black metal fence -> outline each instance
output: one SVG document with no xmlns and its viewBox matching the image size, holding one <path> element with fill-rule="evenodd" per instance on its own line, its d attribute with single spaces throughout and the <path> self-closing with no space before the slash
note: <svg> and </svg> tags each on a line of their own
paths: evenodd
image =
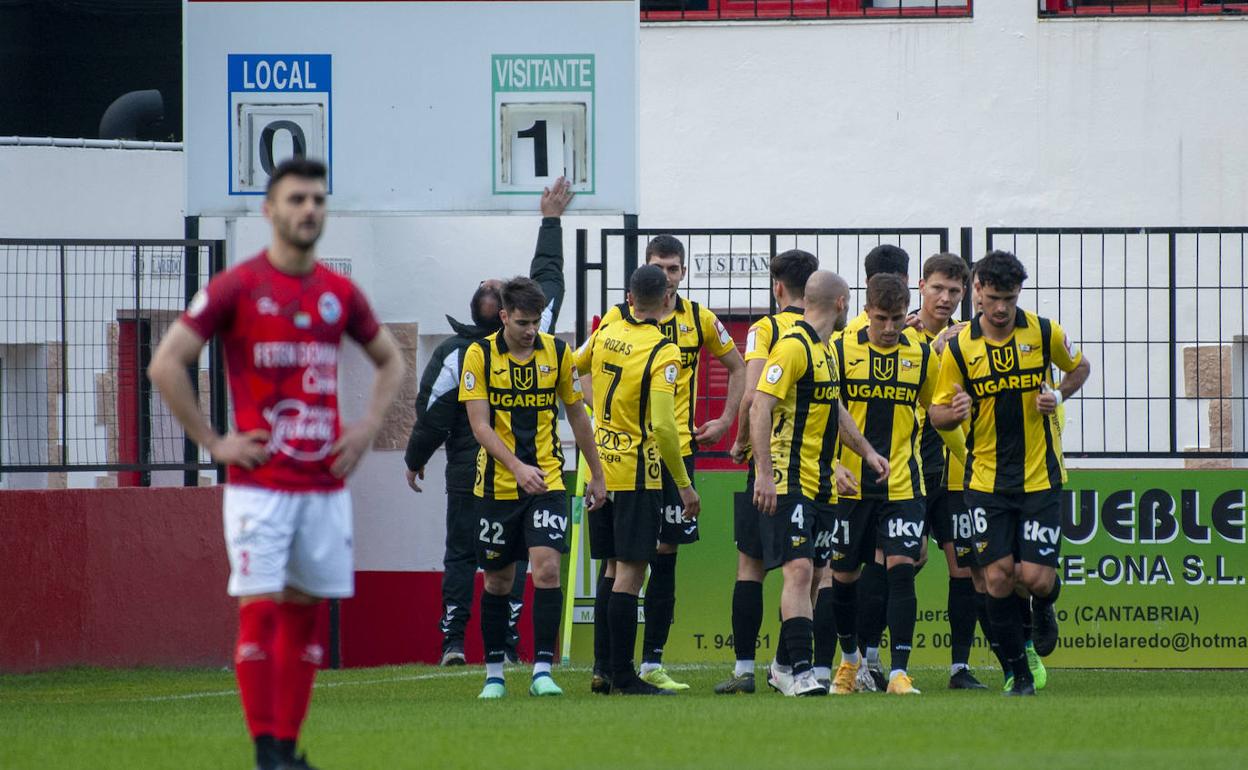
<svg viewBox="0 0 1248 770">
<path fill-rule="evenodd" d="M 988 228 L 985 242 L 988 248 L 1010 250 L 1022 260 L 1029 273 L 1020 304 L 1059 321 L 1094 364 L 1094 373 L 1077 398 L 1068 403 L 1063 447 L 1071 456 L 1128 458 L 1163 457 L 1248 458 L 1248 431 L 1244 376 L 1248 334 L 1245 307 L 1248 302 L 1248 228 Z"/>
<path fill-rule="evenodd" d="M 1057 320 L 1094 364 L 1093 376 L 1077 398 L 1067 403 L 1063 446 L 1068 455 L 1087 458 L 1245 459 L 1248 449 L 1248 228 L 987 228 L 982 245 L 1016 253 L 1029 272 L 1019 305 Z M 741 327 L 774 310 L 767 267 L 770 257 L 788 248 L 801 247 L 819 256 L 823 266 L 841 274 L 852 286 L 851 313 L 863 306 L 862 257 L 880 242 L 900 245 L 911 254 L 911 281 L 915 306 L 922 261 L 933 253 L 950 250 L 950 230 L 941 228 L 819 229 L 636 229 L 627 227 L 602 231 L 598 260 L 589 260 L 587 232 L 577 231 L 578 281 L 577 337 L 584 340 L 590 320 L 624 298 L 624 282 L 643 256 L 646 241 L 657 234 L 675 235 L 686 245 L 688 272 L 681 294 L 714 310 L 742 342 Z M 705 386 L 724 374 L 716 361 L 701 368 L 699 408 L 704 414 L 719 415 L 724 390 Z M 972 230 L 962 227 L 953 250 L 967 257 L 972 254 Z M 962 317 L 970 317 L 969 291 Z"/>
<path fill-rule="evenodd" d="M 159 484 L 197 483 L 199 472 L 217 468 L 190 442 L 147 379 L 146 369 L 155 346 L 195 293 L 224 265 L 224 242 L 205 240 L 34 240 L 0 239 L 0 472 L 8 477 L 8 486 L 25 486 L 21 473 L 94 473 L 99 485 L 150 485 L 154 474 L 168 474 Z M 223 367 L 214 343 L 190 373 L 202 406 L 219 428 L 224 426 L 226 406 Z"/>
<path fill-rule="evenodd" d="M 677 237 L 685 246 L 687 272 L 680 295 L 713 310 L 730 330 L 739 347 L 745 342 L 745 329 L 758 318 L 776 311 L 769 272 L 770 257 L 789 249 L 801 248 L 818 256 L 823 267 L 837 272 L 850 283 L 852 313 L 862 306 L 865 288 L 861 259 L 872 247 L 885 243 L 901 246 L 914 256 L 911 284 L 917 293 L 918 255 L 949 251 L 950 233 L 947 228 L 771 229 L 637 229 L 627 226 L 636 220 L 626 216 L 626 228 L 602 230 L 600 237 L 600 260 L 589 262 L 587 232 L 577 231 L 577 331 L 578 343 L 586 338 L 591 317 L 603 315 L 610 305 L 624 301 L 626 281 L 644 256 L 647 241 L 660 233 Z M 699 394 L 695 412 L 700 422 L 723 412 L 727 371 L 717 360 L 704 355 L 698 374 Z M 710 458 L 726 457 L 733 438 L 731 434 L 702 456 Z"/>
<path fill-rule="evenodd" d="M 1038 0 L 1038 12 L 1041 17 L 1062 16 L 1185 16 L 1236 15 L 1248 12 L 1248 2 L 1229 0 Z"/>
<path fill-rule="evenodd" d="M 641 21 L 649 22 L 719 20 L 835 19 L 853 19 L 967 17 L 973 14 L 973 0 L 641 0 Z"/>
</svg>

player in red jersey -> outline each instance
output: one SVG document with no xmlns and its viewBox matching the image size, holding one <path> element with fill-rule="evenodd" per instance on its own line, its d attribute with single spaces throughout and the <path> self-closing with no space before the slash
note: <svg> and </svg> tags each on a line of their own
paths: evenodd
<svg viewBox="0 0 1248 770">
<path fill-rule="evenodd" d="M 326 217 L 326 168 L 318 161 L 294 158 L 278 166 L 271 176 L 262 210 L 273 226 L 270 248 L 214 278 L 193 300 L 159 345 L 147 372 L 189 436 L 229 468 L 223 506 L 227 549 L 231 566 L 229 594 L 239 597 L 240 621 L 235 667 L 245 718 L 254 741 L 258 770 L 309 768 L 305 756 L 295 757 L 295 743 L 310 700 L 315 671 L 324 657 L 317 633 L 318 606 L 324 598 L 345 598 L 353 594 L 352 523 L 350 497 L 343 483 L 372 442 L 399 387 L 404 367 L 395 341 L 379 323 L 356 285 L 317 262 L 314 250 Z M 218 334 L 224 347 L 236 428 L 225 436 L 218 435 L 199 409 L 186 368 L 197 363 L 204 344 Z M 342 429 L 337 406 L 338 354 L 344 332 L 362 346 L 377 370 L 365 418 Z"/>
</svg>

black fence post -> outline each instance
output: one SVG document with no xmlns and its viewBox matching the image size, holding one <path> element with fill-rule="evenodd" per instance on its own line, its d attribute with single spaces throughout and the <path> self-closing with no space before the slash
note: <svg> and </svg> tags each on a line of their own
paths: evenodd
<svg viewBox="0 0 1248 770">
<path fill-rule="evenodd" d="M 188 306 L 192 299 L 199 290 L 199 273 L 200 267 L 199 246 L 188 244 L 184 250 L 183 283 L 184 307 Z M 198 470 L 190 466 L 198 463 L 198 447 L 188 434 L 184 432 L 183 449 L 183 462 L 187 465 L 183 477 L 183 486 L 198 486 Z M 197 240 L 199 233 L 199 216 L 189 216 L 184 218 L 184 237 L 189 240 Z M 198 402 L 199 388 L 199 373 L 197 365 L 188 367 L 188 374 L 191 378 L 192 386 Z"/>
<path fill-rule="evenodd" d="M 60 307 L 60 335 L 61 339 L 60 352 L 60 372 L 61 450 L 60 465 L 68 466 L 68 400 L 67 396 L 68 386 L 68 328 L 67 311 L 68 307 L 67 288 L 66 247 L 62 244 L 59 249 Z"/>
<path fill-rule="evenodd" d="M 1169 394 L 1169 429 L 1170 453 L 1177 456 L 1178 450 L 1177 423 L 1177 387 L 1176 380 L 1183 381 L 1178 368 L 1177 355 L 1177 264 L 1177 237 L 1175 232 L 1171 230 L 1168 234 L 1168 285 L 1171 289 L 1168 293 L 1168 308 Z"/>
<path fill-rule="evenodd" d="M 638 266 L 638 216 L 634 214 L 623 215 L 625 235 L 624 246 L 624 272 L 622 286 L 627 287 L 632 274 Z"/>
<path fill-rule="evenodd" d="M 587 264 L 588 260 L 587 249 L 587 229 L 577 229 L 575 233 L 576 285 L 576 314 L 575 323 L 576 343 L 578 347 L 584 343 L 588 336 L 587 329 Z"/>
<path fill-rule="evenodd" d="M 973 254 L 973 230 L 969 227 L 961 227 L 960 232 L 960 246 L 961 256 L 967 265 L 969 271 L 974 261 Z M 961 306 L 961 315 L 964 320 L 972 319 L 974 310 L 972 306 L 970 281 L 969 281 L 963 296 Z"/>
</svg>

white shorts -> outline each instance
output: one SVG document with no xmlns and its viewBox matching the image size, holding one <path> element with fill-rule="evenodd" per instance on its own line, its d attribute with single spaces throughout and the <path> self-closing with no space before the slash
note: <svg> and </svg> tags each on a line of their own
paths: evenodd
<svg viewBox="0 0 1248 770">
<path fill-rule="evenodd" d="M 328 492 L 287 492 L 255 487 L 227 485 L 224 494 L 223 515 L 226 545 L 231 568 L 228 590 L 230 596 L 248 596 L 280 592 L 288 586 L 313 596 L 327 598 L 346 598 L 352 596 L 354 587 L 352 513 L 350 493 L 345 489 Z"/>
</svg>

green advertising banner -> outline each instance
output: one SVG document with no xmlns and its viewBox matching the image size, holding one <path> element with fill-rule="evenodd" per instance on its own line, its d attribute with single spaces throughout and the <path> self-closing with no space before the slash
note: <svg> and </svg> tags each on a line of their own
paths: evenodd
<svg viewBox="0 0 1248 770">
<path fill-rule="evenodd" d="M 1248 546 L 1247 472 L 1236 470 L 1073 470 L 1063 495 L 1062 594 L 1057 606 L 1060 629 L 1058 648 L 1045 662 L 1057 667 L 1138 668 L 1248 668 Z M 665 656 L 666 661 L 733 664 L 731 605 L 737 557 L 732 535 L 732 499 L 746 485 L 744 472 L 698 472 L 697 486 L 702 496 L 701 542 L 680 548 L 676 617 Z M 946 610 L 948 575 L 943 553 L 930 543 L 929 560 L 916 581 L 919 606 L 912 661 L 916 666 L 950 664 L 950 635 Z M 593 588 L 598 563 L 583 561 L 576 582 L 572 659 L 584 663 L 592 659 Z M 758 644 L 757 661 L 771 661 L 777 641 L 780 575 L 771 574 L 765 584 L 765 619 Z M 976 667 L 997 666 L 982 636 L 977 636 L 971 662 Z M 582 555 L 589 553 L 582 529 Z"/>
</svg>

